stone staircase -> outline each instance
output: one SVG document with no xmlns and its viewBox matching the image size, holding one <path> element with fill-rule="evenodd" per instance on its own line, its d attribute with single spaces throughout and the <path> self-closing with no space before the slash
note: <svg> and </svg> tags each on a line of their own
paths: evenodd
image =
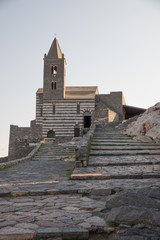
<svg viewBox="0 0 160 240">
<path fill-rule="evenodd" d="M 63 160 L 63 159 L 75 157 L 75 147 L 73 146 L 63 146 L 63 143 L 62 145 L 57 143 L 44 143 L 40 149 L 37 153 L 32 160 L 34 161 L 43 160 Z"/>
<path fill-rule="evenodd" d="M 105 127 L 97 127 L 92 142 L 88 165 L 86 168 L 75 169 L 72 175 L 72 179 L 83 179 L 87 180 L 94 179 L 132 179 L 155 178 L 160 178 L 160 145 L 153 142 L 138 142 L 134 141 L 130 136 L 125 135 L 119 130 L 109 124 Z"/>
</svg>

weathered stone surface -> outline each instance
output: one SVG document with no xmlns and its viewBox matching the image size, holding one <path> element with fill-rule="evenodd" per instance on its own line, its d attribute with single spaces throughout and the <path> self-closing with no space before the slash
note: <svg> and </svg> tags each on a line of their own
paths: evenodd
<svg viewBox="0 0 160 240">
<path fill-rule="evenodd" d="M 105 220 L 99 217 L 95 216 L 94 217 L 88 218 L 86 221 L 86 222 L 96 226 L 106 226 L 106 222 L 104 221 Z"/>
<path fill-rule="evenodd" d="M 61 237 L 62 233 L 61 234 L 61 229 L 53 227 L 54 228 L 41 228 L 37 229 L 36 238 L 37 239 L 45 239 L 50 238 Z"/>
<path fill-rule="evenodd" d="M 20 228 L 10 227 L 5 227 L 0 230 L 0 240 L 30 240 L 34 239 L 34 236 L 35 232 L 33 230 Z"/>
<path fill-rule="evenodd" d="M 153 208 L 160 209 L 160 201 L 156 199 L 148 197 L 149 196 L 140 193 L 128 191 L 123 191 L 107 197 L 106 200 L 106 208 L 109 209 L 122 206 L 131 206 L 142 207 L 142 206 L 146 208 Z"/>
<path fill-rule="evenodd" d="M 27 229 L 37 229 L 39 226 L 37 224 L 31 223 L 19 223 L 15 225 L 16 228 Z"/>
<path fill-rule="evenodd" d="M 14 221 L 2 221 L 4 222 L 0 222 L 0 228 L 3 228 L 9 226 L 13 226 L 18 222 Z"/>
<path fill-rule="evenodd" d="M 127 129 L 127 131 L 126 129 L 127 134 L 134 135 L 144 135 L 152 138 L 157 142 L 159 142 L 160 140 L 160 103 L 157 103 L 157 104 L 145 111 L 145 113 L 140 116 L 137 120 L 130 125 L 129 124 Z"/>
<path fill-rule="evenodd" d="M 89 236 L 89 232 L 85 229 L 76 227 L 74 228 L 66 227 L 68 228 L 64 228 L 63 231 L 62 235 L 64 239 L 68 240 L 72 239 L 81 240 L 87 240 Z"/>
<path fill-rule="evenodd" d="M 26 191 L 15 191 L 11 192 L 11 195 L 14 196 L 21 196 L 26 195 L 30 192 Z"/>
<path fill-rule="evenodd" d="M 112 208 L 107 217 L 107 220 L 110 221 L 114 221 L 120 223 L 135 224 L 139 223 L 143 223 L 150 224 L 156 226 L 160 226 L 160 221 L 159 223 L 160 217 L 160 211 L 155 209 L 150 209 L 141 207 L 125 206 L 121 206 L 123 207 L 116 208 Z"/>
</svg>

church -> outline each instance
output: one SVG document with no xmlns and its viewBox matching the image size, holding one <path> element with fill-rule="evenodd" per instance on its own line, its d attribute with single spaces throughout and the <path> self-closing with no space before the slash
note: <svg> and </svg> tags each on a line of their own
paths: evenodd
<svg viewBox="0 0 160 240">
<path fill-rule="evenodd" d="M 62 52 L 57 39 L 55 38 L 47 54 L 44 55 L 44 69 L 43 88 L 39 88 L 36 93 L 36 119 L 30 122 L 30 127 L 20 127 L 16 125 L 10 125 L 9 150 L 9 160 L 11 160 L 25 156 L 29 153 L 32 147 L 30 147 L 32 143 L 40 142 L 43 139 L 55 139 L 58 141 L 64 141 L 76 137 L 82 136 L 90 127 L 93 123 L 103 125 L 109 122 L 121 122 L 124 120 L 144 112 L 146 110 L 137 107 L 127 106 L 122 92 L 112 92 L 108 94 L 99 94 L 98 87 L 96 86 L 81 86 L 73 87 L 66 86 L 66 60 Z"/>
<path fill-rule="evenodd" d="M 44 55 L 44 73 L 43 88 L 38 89 L 36 96 L 36 124 L 42 124 L 42 134 L 43 138 L 62 137 L 73 137 L 75 133 L 75 128 L 79 127 L 81 133 L 84 128 L 89 128 L 92 123 L 98 119 L 104 119 L 109 122 L 116 121 L 118 122 L 123 120 L 124 116 L 123 106 L 125 105 L 125 101 L 122 92 L 113 92 L 109 94 L 99 94 L 97 86 L 90 86 L 72 87 L 66 86 L 66 60 L 62 52 L 57 39 L 55 38 L 51 46 L 47 55 Z"/>
</svg>

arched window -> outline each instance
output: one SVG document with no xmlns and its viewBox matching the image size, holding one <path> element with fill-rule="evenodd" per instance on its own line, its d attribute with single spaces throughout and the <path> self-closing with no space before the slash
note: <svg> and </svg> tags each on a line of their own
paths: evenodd
<svg viewBox="0 0 160 240">
<path fill-rule="evenodd" d="M 57 66 L 51 66 L 51 74 L 56 75 L 57 73 Z"/>
<path fill-rule="evenodd" d="M 53 74 L 56 75 L 57 73 L 57 66 L 54 66 Z"/>
</svg>

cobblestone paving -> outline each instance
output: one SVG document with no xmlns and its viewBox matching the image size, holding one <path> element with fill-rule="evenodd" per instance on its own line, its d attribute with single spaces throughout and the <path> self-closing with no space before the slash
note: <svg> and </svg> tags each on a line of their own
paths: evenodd
<svg viewBox="0 0 160 240">
<path fill-rule="evenodd" d="M 96 213 L 105 209 L 105 201 L 96 201 L 92 199 L 78 195 L 76 196 L 60 195 L 57 196 L 51 196 L 25 197 L 21 197 L 6 199 L 0 199 L 0 212 L 1 210 L 0 219 L 0 237 L 6 234 L 6 235 L 13 234 L 17 234 L 17 232 L 23 236 L 28 237 L 27 239 L 33 239 L 34 235 L 40 237 L 45 235 L 50 235 L 50 237 L 58 237 L 63 235 L 63 233 L 68 232 L 72 233 L 71 230 L 77 231 L 77 235 L 81 234 L 81 238 L 87 238 L 89 234 L 85 230 L 90 230 L 94 227 L 101 228 L 105 230 L 106 224 L 103 218 L 96 216 Z M 50 234 L 49 234 L 48 229 L 50 229 Z"/>
<path fill-rule="evenodd" d="M 125 234 L 128 238 L 116 238 L 119 231 L 136 228 L 129 225 L 121 224 L 118 228 L 116 225 L 112 226 L 107 222 L 109 211 L 105 200 L 119 193 L 127 191 L 132 191 L 136 193 L 145 191 L 148 193 L 148 189 L 156 191 L 151 194 L 152 199 L 159 198 L 159 179 L 152 175 L 150 178 L 140 179 L 129 179 L 128 175 L 125 179 L 98 179 L 95 175 L 92 181 L 89 176 L 84 180 L 69 180 L 69 176 L 74 168 L 73 158 L 74 154 L 73 148 L 69 149 L 67 146 L 64 150 L 55 145 L 44 145 L 32 161 L 26 162 L 0 172 L 0 240 L 31 240 L 46 239 L 50 240 L 79 239 L 87 239 L 91 240 L 106 239 L 123 239 L 128 240 L 137 238 L 132 238 Z M 159 174 L 159 167 L 160 155 L 145 155 L 127 156 L 90 156 L 89 166 L 87 168 L 75 169 L 73 174 L 79 173 L 88 175 L 91 174 L 101 174 L 105 176 L 116 174 L 119 176 L 126 174 L 139 175 L 150 173 Z M 158 227 L 154 227 L 151 232 L 147 227 L 148 234 L 144 232 L 145 237 L 139 239 L 144 240 L 149 236 L 151 240 L 158 240 L 160 236 Z M 116 130 L 115 133 L 120 144 L 127 144 L 121 134 L 121 141 Z M 129 143 L 134 144 L 130 138 Z M 114 134 L 109 134 L 112 139 Z M 152 147 L 152 143 L 147 145 Z M 155 206 L 159 206 L 157 201 Z M 108 142 L 107 144 L 112 144 L 112 142 Z M 107 134 L 103 134 L 103 138 Z"/>
</svg>

